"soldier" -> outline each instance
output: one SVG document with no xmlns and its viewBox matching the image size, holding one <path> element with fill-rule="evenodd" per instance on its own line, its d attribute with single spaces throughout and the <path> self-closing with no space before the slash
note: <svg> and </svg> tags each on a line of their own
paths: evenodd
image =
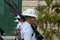
<svg viewBox="0 0 60 40">
<path fill-rule="evenodd" d="M 20 27 L 23 22 L 23 18 L 18 15 L 16 15 L 18 16 L 14 18 L 18 19 L 17 29 Z"/>
<path fill-rule="evenodd" d="M 18 22 L 17 26 L 14 30 L 13 32 L 15 36 L 17 36 L 16 40 L 21 40 L 21 33 L 20 32 L 21 28 L 20 28 L 23 22 L 23 18 L 18 15 L 16 16 L 18 17 L 14 17 L 18 20 L 14 22 Z"/>
<path fill-rule="evenodd" d="M 22 40 L 44 40 L 43 36 L 41 34 L 39 34 L 39 32 L 37 30 L 34 29 L 38 28 L 35 25 L 36 24 L 36 20 L 38 16 L 37 14 L 37 11 L 35 9 L 31 9 L 31 8 L 28 9 L 21 14 L 25 17 L 25 22 L 21 25 L 21 34 L 23 34 L 23 35 L 21 35 L 21 38 Z M 39 39 L 37 39 L 37 35 Z M 34 25 L 33 27 L 32 25 Z M 37 34 L 38 33 L 38 35 Z M 39 35 L 39 36 L 38 35 Z"/>
<path fill-rule="evenodd" d="M 28 9 L 21 14 L 24 16 L 25 16 L 25 22 L 22 24 L 21 29 L 21 34 L 24 34 L 20 36 L 22 36 L 22 40 L 36 40 L 34 31 L 33 30 L 31 27 L 31 24 L 34 24 L 36 20 L 37 16 L 36 14 L 36 10 L 34 9 Z"/>
</svg>

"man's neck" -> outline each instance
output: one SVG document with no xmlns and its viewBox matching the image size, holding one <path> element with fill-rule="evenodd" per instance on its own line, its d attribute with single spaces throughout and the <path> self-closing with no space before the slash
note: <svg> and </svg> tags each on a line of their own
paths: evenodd
<svg viewBox="0 0 60 40">
<path fill-rule="evenodd" d="M 30 25 L 31 24 L 29 20 L 26 20 L 26 23 L 27 21 Z"/>
</svg>

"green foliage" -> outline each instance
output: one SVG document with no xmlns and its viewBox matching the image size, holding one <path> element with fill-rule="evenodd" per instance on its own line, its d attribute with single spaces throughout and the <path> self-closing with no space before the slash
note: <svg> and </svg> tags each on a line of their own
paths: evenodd
<svg viewBox="0 0 60 40">
<path fill-rule="evenodd" d="M 60 7 L 60 4 L 56 4 L 51 7 L 53 8 Z"/>
<path fill-rule="evenodd" d="M 46 11 L 45 9 L 50 6 L 50 5 L 53 0 L 45 0 L 45 2 L 46 2 L 48 6 L 40 6 L 40 5 L 36 8 L 39 12 L 38 15 L 37 24 L 39 25 L 40 29 L 43 33 L 42 32 L 43 36 L 47 39 L 45 40 L 53 40 L 53 36 L 56 35 L 58 37 L 60 32 L 59 31 L 59 30 L 55 28 L 57 23 L 57 28 L 59 23 L 60 23 L 60 12 L 56 11 L 52 13 L 52 11 L 50 14 L 48 8 Z M 56 8 L 56 6 L 52 5 L 52 7 L 55 7 L 53 8 L 52 9 Z M 50 27 L 49 29 L 47 28 Z M 44 25 L 45 23 L 45 27 Z M 49 27 L 48 25 L 49 23 Z M 53 24 L 53 25 L 52 26 L 52 24 Z"/>
<path fill-rule="evenodd" d="M 41 31 L 43 31 L 43 33 L 42 33 L 47 40 L 52 40 L 53 38 L 54 33 L 55 35 L 59 35 L 58 31 L 59 32 L 58 28 L 57 30 L 52 28 L 50 28 L 49 31 L 47 27 L 49 26 L 47 26 L 46 25 L 44 29 L 44 24 L 45 22 L 46 24 L 47 25 L 47 21 L 51 26 L 52 22 L 54 25 L 49 27 L 55 27 L 56 22 L 57 23 L 60 23 L 60 17 L 59 19 L 60 15 L 60 14 L 58 14 L 54 13 L 56 14 L 52 16 L 47 12 L 49 11 L 42 11 L 41 13 L 40 11 L 38 18 L 37 23 L 39 26 Z M 58 27 L 58 26 L 57 25 L 57 27 Z"/>
<path fill-rule="evenodd" d="M 45 0 L 45 2 L 46 2 L 49 7 L 50 5 L 53 0 Z"/>
<path fill-rule="evenodd" d="M 39 11 L 41 11 L 47 8 L 47 6 L 41 6 L 39 5 L 35 8 Z"/>
</svg>

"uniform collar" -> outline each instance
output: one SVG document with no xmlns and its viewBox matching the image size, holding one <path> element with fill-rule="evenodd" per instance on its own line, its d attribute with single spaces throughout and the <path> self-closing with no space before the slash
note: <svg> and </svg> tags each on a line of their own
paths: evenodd
<svg viewBox="0 0 60 40">
<path fill-rule="evenodd" d="M 25 23 L 31 25 L 31 24 L 26 21 L 25 22 Z"/>
</svg>

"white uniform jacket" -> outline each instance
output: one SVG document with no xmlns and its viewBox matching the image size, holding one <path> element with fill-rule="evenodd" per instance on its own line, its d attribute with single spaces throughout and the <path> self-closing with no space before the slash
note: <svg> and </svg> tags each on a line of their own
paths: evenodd
<svg viewBox="0 0 60 40">
<path fill-rule="evenodd" d="M 18 22 L 17 27 L 15 28 L 20 29 L 21 28 L 22 22 Z"/>
<path fill-rule="evenodd" d="M 30 24 L 28 22 L 24 22 L 21 26 L 21 32 L 22 36 L 21 34 L 22 38 L 22 39 L 27 40 L 36 40 L 35 35 L 35 34 L 32 29 Z M 32 35 L 33 33 L 33 37 Z"/>
</svg>

